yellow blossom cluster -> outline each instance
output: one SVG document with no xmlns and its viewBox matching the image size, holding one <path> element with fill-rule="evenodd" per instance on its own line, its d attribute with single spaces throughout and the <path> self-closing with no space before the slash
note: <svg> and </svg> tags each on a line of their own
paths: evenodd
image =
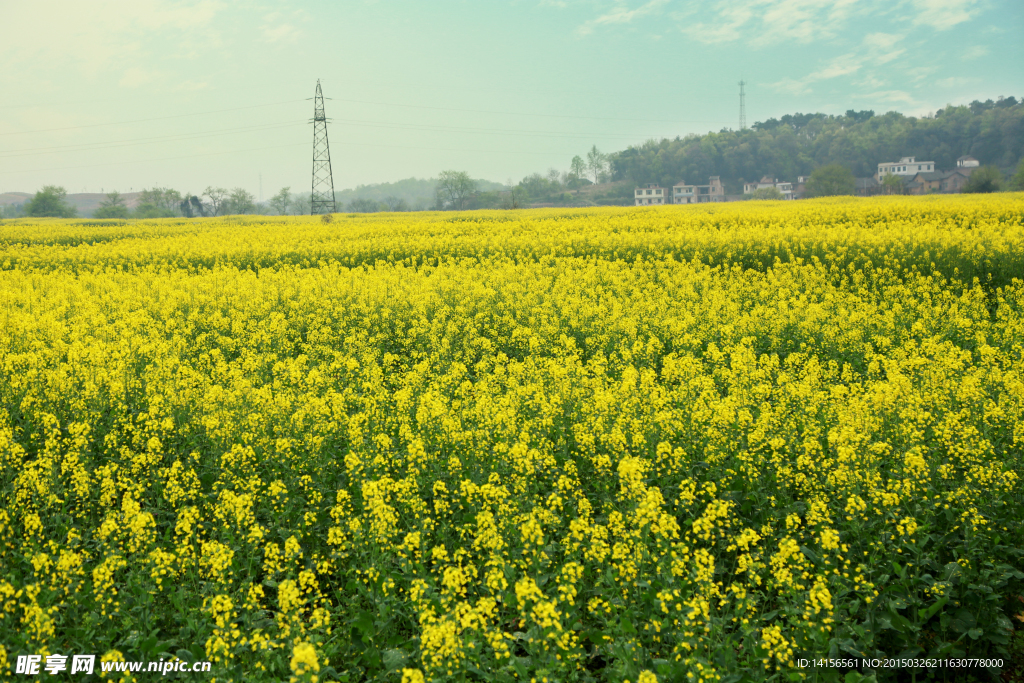
<svg viewBox="0 0 1024 683">
<path fill-rule="evenodd" d="M 996 652 L 1001 635 L 998 609 L 1021 583 L 1024 379 L 1024 196 L 849 199 L 711 206 L 336 216 L 329 224 L 310 217 L 233 217 L 130 222 L 24 220 L 0 224 L 0 678 L 11 674 L 18 654 L 96 652 L 108 661 L 166 657 L 211 660 L 216 681 L 441 680 L 719 681 L 741 671 L 752 680 L 773 679 L 804 656 Z"/>
</svg>

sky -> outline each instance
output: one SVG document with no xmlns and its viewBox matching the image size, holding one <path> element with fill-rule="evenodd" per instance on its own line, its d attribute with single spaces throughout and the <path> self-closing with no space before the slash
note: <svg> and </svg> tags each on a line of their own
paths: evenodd
<svg viewBox="0 0 1024 683">
<path fill-rule="evenodd" d="M 326 98 L 334 186 L 339 189 L 412 177 L 432 177 L 449 168 L 501 183 L 553 168 L 563 171 L 594 145 L 608 153 L 653 139 L 739 127 L 739 80 L 745 81 L 747 124 L 794 112 L 897 111 L 922 117 L 944 106 L 1024 93 L 1024 3 L 1019 0 L 653 0 L 373 1 L 317 2 L 201 0 L 0 0 L 0 192 L 32 192 L 49 183 L 64 186 L 69 193 L 167 187 L 198 194 L 208 186 L 243 187 L 264 200 L 286 185 L 296 192 L 309 188 L 312 163 L 312 98 L 318 78 Z"/>
</svg>

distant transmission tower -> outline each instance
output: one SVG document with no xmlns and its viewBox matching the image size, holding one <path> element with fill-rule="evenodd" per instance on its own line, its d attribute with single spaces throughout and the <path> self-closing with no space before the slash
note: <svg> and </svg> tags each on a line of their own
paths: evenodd
<svg viewBox="0 0 1024 683">
<path fill-rule="evenodd" d="M 326 118 L 321 87 L 318 79 L 316 88 L 314 114 L 312 121 L 314 125 L 312 186 L 311 205 L 311 215 L 334 213 L 336 209 L 329 149 Z"/>
<path fill-rule="evenodd" d="M 739 125 L 741 131 L 746 129 L 745 100 L 745 94 L 744 89 L 745 83 L 742 79 L 739 83 L 740 91 Z"/>
</svg>

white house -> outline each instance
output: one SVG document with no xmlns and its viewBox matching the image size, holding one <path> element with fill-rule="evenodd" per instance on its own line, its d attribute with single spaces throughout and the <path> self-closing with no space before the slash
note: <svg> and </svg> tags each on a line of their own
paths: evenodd
<svg viewBox="0 0 1024 683">
<path fill-rule="evenodd" d="M 778 189 L 783 195 L 783 199 L 794 199 L 793 185 L 789 182 L 780 182 L 776 179 L 764 175 L 759 182 L 744 183 L 744 194 L 748 194 L 752 193 L 758 189 L 769 187 Z"/>
<path fill-rule="evenodd" d="M 725 190 L 719 176 L 710 176 L 708 185 L 687 185 L 683 183 L 674 185 L 672 189 L 672 201 L 676 204 L 719 202 L 725 201 Z"/>
<path fill-rule="evenodd" d="M 977 167 L 981 164 L 978 160 L 971 156 L 967 155 L 968 156 L 962 156 L 957 160 L 957 164 L 958 168 L 968 168 Z"/>
<path fill-rule="evenodd" d="M 636 188 L 635 193 L 635 198 L 636 206 L 647 205 L 660 205 L 665 203 L 665 190 L 656 184 L 650 184 L 645 188 Z"/>
<path fill-rule="evenodd" d="M 929 172 L 935 170 L 933 161 L 916 161 L 915 157 L 902 157 L 899 162 L 887 162 L 878 164 L 878 175 L 879 179 L 888 174 L 907 176 L 913 176 L 920 172 Z"/>
</svg>

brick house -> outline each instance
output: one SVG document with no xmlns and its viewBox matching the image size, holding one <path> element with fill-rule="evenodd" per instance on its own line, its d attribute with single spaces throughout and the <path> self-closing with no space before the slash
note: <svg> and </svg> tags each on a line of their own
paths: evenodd
<svg viewBox="0 0 1024 683">
<path fill-rule="evenodd" d="M 689 185 L 682 183 L 674 185 L 672 189 L 672 203 L 679 204 L 716 202 L 725 202 L 725 189 L 719 176 L 710 176 L 708 185 Z"/>
</svg>

